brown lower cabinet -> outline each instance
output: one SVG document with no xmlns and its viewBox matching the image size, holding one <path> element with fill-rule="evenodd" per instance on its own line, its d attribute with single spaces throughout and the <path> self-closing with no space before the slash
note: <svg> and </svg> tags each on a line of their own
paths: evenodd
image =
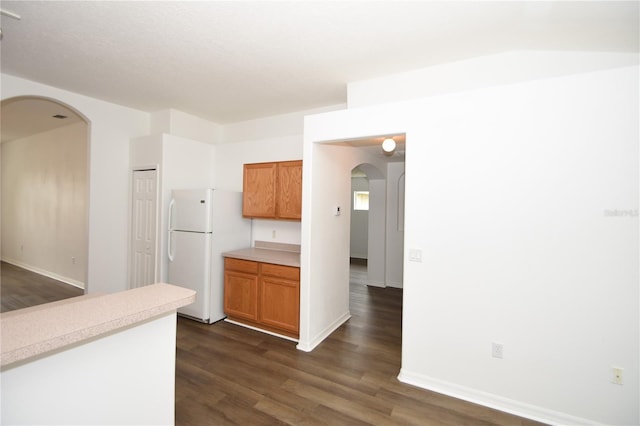
<svg viewBox="0 0 640 426">
<path fill-rule="evenodd" d="M 242 323 L 295 338 L 299 338 L 299 268 L 295 267 L 231 258 L 225 258 L 224 285 L 224 310 L 229 319 Z"/>
</svg>

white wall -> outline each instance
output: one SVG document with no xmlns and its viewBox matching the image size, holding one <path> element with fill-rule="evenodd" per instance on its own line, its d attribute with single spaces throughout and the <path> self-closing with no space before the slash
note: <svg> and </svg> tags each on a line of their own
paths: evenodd
<svg viewBox="0 0 640 426">
<path fill-rule="evenodd" d="M 215 144 L 221 141 L 222 126 L 216 123 L 173 109 L 168 109 L 154 112 L 150 114 L 151 134 L 157 134 L 164 133 L 192 140 Z"/>
<path fill-rule="evenodd" d="M 404 174 L 405 166 L 404 162 L 395 162 L 387 164 L 387 174 L 386 235 L 386 252 L 385 285 L 390 287 L 403 288 L 404 229 Z"/>
<path fill-rule="evenodd" d="M 125 290 L 128 282 L 127 269 L 129 203 L 129 139 L 149 133 L 149 114 L 143 112 L 5 74 L 1 74 L 2 100 L 20 96 L 38 96 L 55 99 L 67 105 L 85 117 L 90 124 L 89 169 L 89 240 L 87 289 L 89 293 L 102 292 L 108 293 Z"/>
<path fill-rule="evenodd" d="M 334 110 L 338 107 L 317 110 L 301 111 L 296 113 L 281 115 L 225 125 L 222 130 L 222 143 L 216 145 L 215 184 L 216 188 L 239 191 L 243 190 L 243 164 L 263 162 L 297 160 L 302 159 L 303 140 L 302 139 L 304 115 L 330 110 Z M 300 222 L 276 220 L 252 219 L 252 245 L 256 240 L 263 241 L 293 244 L 300 244 Z"/>
<path fill-rule="evenodd" d="M 578 73 L 633 65 L 638 63 L 638 54 L 629 53 L 525 51 L 512 51 L 433 66 L 379 78 L 348 83 L 347 94 L 349 108 L 423 98 L 426 97 L 520 82 Z"/>
<path fill-rule="evenodd" d="M 234 123 L 224 125 L 221 132 L 221 142 L 225 143 L 285 139 L 290 136 L 301 138 L 304 131 L 304 118 L 306 115 L 317 114 L 344 109 L 347 104 L 338 104 L 338 105 L 299 111 L 292 113 L 278 115 L 266 117 Z"/>
<path fill-rule="evenodd" d="M 2 144 L 2 259 L 22 267 L 83 288 L 86 280 L 87 248 L 87 208 L 88 202 L 87 143 L 88 131 L 86 123 L 77 123 Z"/>
<path fill-rule="evenodd" d="M 302 145 L 301 136 L 288 136 L 276 138 L 217 144 L 215 148 L 216 152 L 215 156 L 214 179 L 216 188 L 237 191 L 243 191 L 243 164 L 274 161 L 300 160 L 302 156 Z M 295 221 L 289 221 L 257 219 L 252 219 L 252 244 L 257 240 L 281 243 L 300 244 L 300 223 Z M 273 238 L 274 230 L 276 236 Z"/>
<path fill-rule="evenodd" d="M 128 288 L 128 241 L 130 182 L 131 165 L 140 163 L 129 162 L 129 140 L 151 134 L 151 125 L 179 133 L 182 137 L 190 135 L 195 136 L 209 143 L 228 142 L 239 142 L 238 144 L 224 143 L 216 146 L 213 185 L 220 189 L 242 191 L 242 164 L 246 162 L 281 161 L 302 158 L 302 132 L 304 115 L 337 109 L 344 105 L 295 113 L 228 125 L 223 127 L 175 110 L 166 110 L 150 114 L 2 73 L 2 100 L 20 96 L 39 96 L 51 98 L 64 103 L 84 116 L 90 124 L 89 227 L 88 278 L 87 289 L 88 293 L 121 291 Z M 270 241 L 300 244 L 300 223 L 296 222 L 254 220 L 254 238 L 265 239 L 276 229 L 277 238 Z M 146 166 L 158 163 L 151 158 L 140 160 Z"/>
<path fill-rule="evenodd" d="M 340 185 L 335 177 L 350 170 L 345 161 L 336 161 L 319 142 L 406 131 L 405 248 L 422 250 L 422 262 L 404 262 L 403 342 L 401 379 L 406 382 L 547 422 L 566 424 L 639 424 L 639 352 L 638 151 L 638 66 L 548 79 L 310 117 L 305 120 L 305 183 L 303 196 L 301 302 L 301 349 L 307 348 L 327 325 L 341 320 L 340 313 L 328 308 L 328 300 L 342 300 L 335 286 L 326 285 L 345 278 L 336 273 L 348 248 L 342 224 L 328 214 Z M 611 365 L 624 368 L 625 385 L 611 383 Z M 491 358 L 491 342 L 504 344 L 504 360 Z M 613 216 L 616 209 L 630 214 Z"/>
<path fill-rule="evenodd" d="M 367 250 L 368 248 L 368 222 L 369 210 L 353 210 L 353 191 L 369 191 L 369 180 L 365 177 L 352 177 L 351 182 L 351 202 L 350 245 L 350 257 L 364 259 L 368 258 Z"/>
</svg>

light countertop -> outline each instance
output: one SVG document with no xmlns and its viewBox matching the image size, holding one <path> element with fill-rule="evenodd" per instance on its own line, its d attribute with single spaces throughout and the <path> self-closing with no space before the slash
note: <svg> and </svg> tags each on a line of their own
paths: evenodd
<svg viewBox="0 0 640 426">
<path fill-rule="evenodd" d="M 160 283 L 107 295 L 86 295 L 0 314 L 1 347 L 0 364 L 3 367 L 56 350 L 130 326 L 140 322 L 167 314 L 195 301 L 195 291 L 163 283 Z"/>
<path fill-rule="evenodd" d="M 222 253 L 222 256 L 244 260 L 254 261 L 295 267 L 300 267 L 300 249 L 299 245 L 271 243 L 266 242 L 256 241 L 255 247 L 236 250 Z"/>
</svg>

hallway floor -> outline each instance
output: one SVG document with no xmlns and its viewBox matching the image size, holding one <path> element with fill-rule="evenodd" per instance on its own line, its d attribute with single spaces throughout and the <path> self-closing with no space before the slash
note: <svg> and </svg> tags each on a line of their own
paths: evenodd
<svg viewBox="0 0 640 426">
<path fill-rule="evenodd" d="M 56 301 L 72 297 L 80 296 L 84 294 L 84 290 L 57 280 L 35 273 L 6 262 L 1 262 L 0 267 L 0 312 L 5 312 Z"/>
</svg>

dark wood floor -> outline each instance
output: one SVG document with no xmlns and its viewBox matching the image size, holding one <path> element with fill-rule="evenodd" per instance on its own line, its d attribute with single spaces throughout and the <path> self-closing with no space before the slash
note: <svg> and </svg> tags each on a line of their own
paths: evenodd
<svg viewBox="0 0 640 426">
<path fill-rule="evenodd" d="M 309 354 L 298 350 L 292 342 L 223 322 L 207 325 L 182 318 L 178 319 L 176 389 L 176 425 L 326 425 L 534 425 L 538 423 L 407 385 L 397 381 L 401 360 L 401 326 L 402 290 L 371 288 L 364 285 L 364 267 L 352 268 L 351 298 L 350 307 L 352 318 Z"/>
<path fill-rule="evenodd" d="M 295 343 L 224 322 L 208 325 L 182 318 L 178 318 L 176 376 L 176 425 L 344 425 L 538 425 L 538 423 L 401 383 L 397 380 L 401 359 L 401 326 L 402 290 L 365 287 L 365 267 L 353 265 L 350 292 L 351 296 L 350 307 L 352 318 L 309 354 L 296 350 Z M 1 263 L 2 312 L 80 295 L 82 290 L 21 269 L 9 264 Z"/>
<path fill-rule="evenodd" d="M 6 312 L 14 310 L 56 301 L 72 297 L 79 296 L 84 294 L 84 290 L 76 287 L 29 271 L 11 264 L 4 262 L 0 262 L 0 312 Z"/>
</svg>

